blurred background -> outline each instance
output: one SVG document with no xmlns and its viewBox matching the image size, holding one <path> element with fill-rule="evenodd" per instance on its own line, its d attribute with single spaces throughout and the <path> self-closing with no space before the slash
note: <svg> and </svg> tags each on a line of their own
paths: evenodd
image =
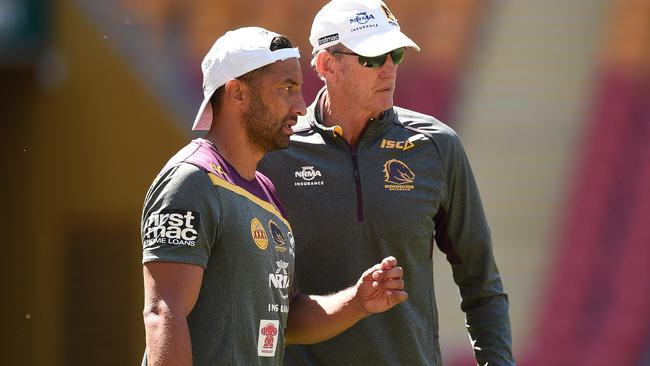
<svg viewBox="0 0 650 366">
<path fill-rule="evenodd" d="M 387 2 L 405 32 L 423 48 L 421 53 L 409 50 L 399 72 L 395 104 L 433 115 L 457 130 L 470 158 L 492 229 L 495 255 L 510 299 L 515 356 L 521 366 L 635 366 L 650 365 L 650 82 L 650 0 L 427 0 L 395 0 Z M 139 365 L 144 347 L 139 220 L 145 191 L 166 160 L 192 137 L 190 126 L 201 99 L 200 61 L 215 39 L 229 29 L 254 24 L 288 35 L 303 50 L 304 96 L 309 104 L 322 84 L 308 65 L 311 48 L 307 41 L 312 18 L 325 1 L 285 0 L 266 1 L 244 0 L 0 0 L 0 110 L 2 181 L 1 199 L 7 210 L 0 221 L 4 239 L 0 277 L 2 292 L 2 365 Z M 436 289 L 440 312 L 440 337 L 446 366 L 472 365 L 471 349 L 459 307 L 459 296 L 443 255 L 434 254 Z"/>
</svg>

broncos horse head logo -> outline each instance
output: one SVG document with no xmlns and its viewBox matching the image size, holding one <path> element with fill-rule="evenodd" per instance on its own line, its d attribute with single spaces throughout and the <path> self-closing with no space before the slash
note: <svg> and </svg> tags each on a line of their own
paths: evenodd
<svg viewBox="0 0 650 366">
<path fill-rule="evenodd" d="M 270 220 L 269 223 L 269 230 L 270 228 L 272 238 L 275 243 L 279 245 L 285 245 L 286 240 L 280 228 L 274 221 Z"/>
<path fill-rule="evenodd" d="M 414 182 L 415 175 L 413 171 L 404 163 L 396 159 L 391 159 L 386 162 L 383 169 L 385 182 L 394 184 L 399 185 L 409 184 Z"/>
</svg>

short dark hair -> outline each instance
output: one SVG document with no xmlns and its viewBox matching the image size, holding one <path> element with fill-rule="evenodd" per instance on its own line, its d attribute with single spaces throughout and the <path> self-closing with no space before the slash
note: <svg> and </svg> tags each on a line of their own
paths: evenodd
<svg viewBox="0 0 650 366">
<path fill-rule="evenodd" d="M 278 35 L 272 39 L 269 49 L 272 51 L 275 51 L 281 49 L 289 48 L 293 48 L 293 44 L 289 38 L 283 35 Z M 255 78 L 258 73 L 263 72 L 270 66 L 270 64 L 251 71 L 237 78 L 239 80 L 249 85 L 254 87 L 256 86 L 256 82 Z"/>
<path fill-rule="evenodd" d="M 217 112 L 219 108 L 221 100 L 225 90 L 225 86 L 223 84 L 222 86 L 215 90 L 213 94 L 210 99 L 210 103 L 212 108 L 213 117 Z"/>
<path fill-rule="evenodd" d="M 237 78 L 239 80 L 245 83 L 253 88 L 257 88 L 257 82 L 256 75 L 271 66 L 269 64 L 262 67 L 251 71 Z M 294 47 L 290 39 L 286 36 L 282 35 L 278 35 L 272 39 L 269 49 L 273 51 L 281 49 L 290 48 Z M 213 112 L 214 116 L 218 110 L 223 93 L 226 87 L 222 86 L 215 91 L 210 100 L 211 105 Z"/>
</svg>

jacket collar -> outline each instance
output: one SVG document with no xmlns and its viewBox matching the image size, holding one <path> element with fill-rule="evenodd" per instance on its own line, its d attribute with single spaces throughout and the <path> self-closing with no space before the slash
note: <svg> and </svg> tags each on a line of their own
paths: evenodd
<svg viewBox="0 0 650 366">
<path fill-rule="evenodd" d="M 337 133 L 337 127 L 340 131 L 340 126 L 325 126 L 323 122 L 323 117 L 322 113 L 324 101 L 324 93 L 327 91 L 325 86 L 320 89 L 311 105 L 307 109 L 305 117 L 299 117 L 298 123 L 294 129 L 295 132 L 300 132 L 308 129 L 312 129 L 334 135 Z M 395 109 L 392 107 L 382 113 L 378 119 L 370 121 L 364 133 L 364 136 L 369 136 L 373 135 L 394 121 L 396 117 Z"/>
</svg>

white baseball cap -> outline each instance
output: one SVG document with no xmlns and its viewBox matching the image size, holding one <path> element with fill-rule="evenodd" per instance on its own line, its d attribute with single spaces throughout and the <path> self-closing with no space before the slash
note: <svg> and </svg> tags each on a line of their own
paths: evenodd
<svg viewBox="0 0 650 366">
<path fill-rule="evenodd" d="M 396 18 L 391 12 L 383 1 L 377 0 L 332 0 L 323 7 L 316 15 L 313 22 L 309 41 L 314 48 L 314 52 L 341 43 L 354 52 L 363 56 L 371 57 L 380 55 L 402 47 L 411 47 L 419 51 L 419 46 L 402 32 Z"/>
<path fill-rule="evenodd" d="M 209 130 L 212 123 L 212 109 L 209 101 L 216 90 L 230 80 L 241 76 L 249 72 L 277 61 L 300 57 L 298 48 L 284 48 L 273 51 L 270 50 L 271 43 L 274 38 L 281 35 L 259 27 L 245 27 L 227 32 L 216 41 L 204 58 L 201 66 L 203 74 L 203 89 L 204 99 L 194 120 L 192 130 Z"/>
</svg>

